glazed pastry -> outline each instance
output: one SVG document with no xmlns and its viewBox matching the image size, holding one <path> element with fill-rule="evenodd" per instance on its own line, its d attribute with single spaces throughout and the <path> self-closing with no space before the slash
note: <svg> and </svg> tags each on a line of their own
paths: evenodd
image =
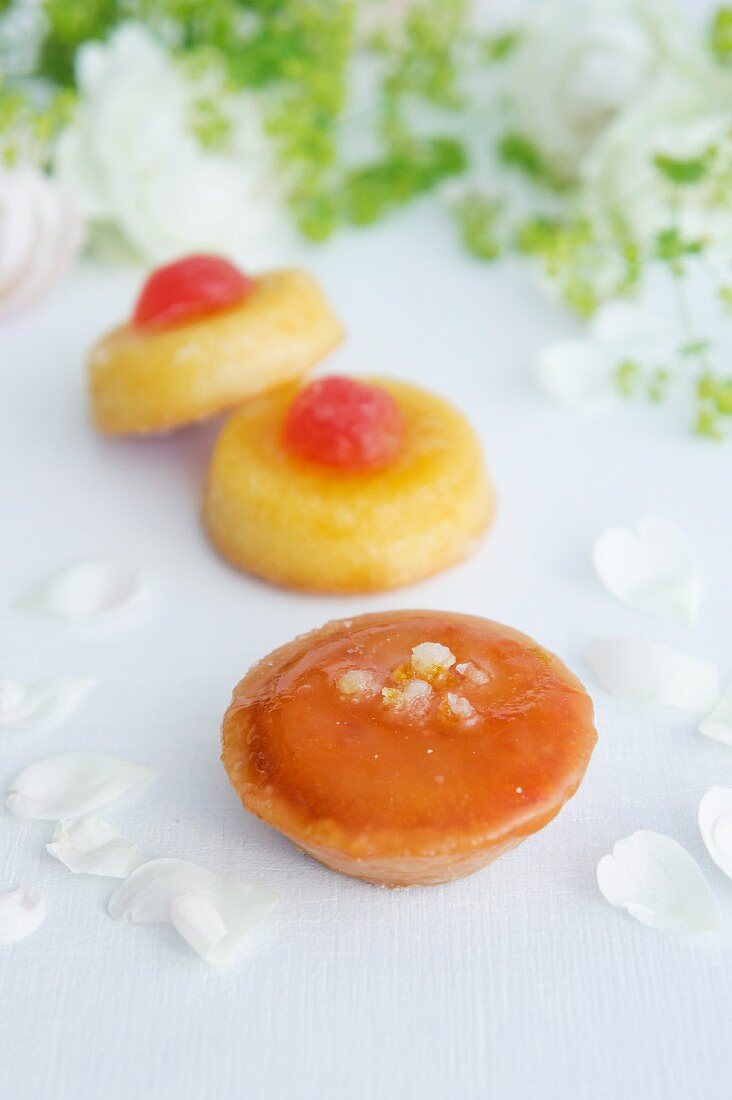
<svg viewBox="0 0 732 1100">
<path fill-rule="evenodd" d="M 212 415 L 266 389 L 299 378 L 341 341 L 343 331 L 313 277 L 300 270 L 274 271 L 251 279 L 221 257 L 192 256 L 157 269 L 145 283 L 131 319 L 107 334 L 91 350 L 88 367 L 93 422 L 103 434 L 141 434 L 167 431 Z"/>
<path fill-rule="evenodd" d="M 591 701 L 579 681 L 556 657 L 519 632 L 479 617 L 426 611 L 405 611 L 366 615 L 329 624 L 278 649 L 254 666 L 236 688 L 223 722 L 223 761 L 232 783 L 247 808 L 327 867 L 378 884 L 393 886 L 440 883 L 475 872 L 550 822 L 579 786 L 596 741 Z"/>
<path fill-rule="evenodd" d="M 408 383 L 382 380 L 367 383 L 331 376 L 299 389 L 292 387 L 264 395 L 232 415 L 224 427 L 214 450 L 204 504 L 204 521 L 211 539 L 222 555 L 239 568 L 290 588 L 328 592 L 365 592 L 389 589 L 421 579 L 462 559 L 471 552 L 493 515 L 493 496 L 477 438 L 463 416 L 446 401 Z"/>
</svg>

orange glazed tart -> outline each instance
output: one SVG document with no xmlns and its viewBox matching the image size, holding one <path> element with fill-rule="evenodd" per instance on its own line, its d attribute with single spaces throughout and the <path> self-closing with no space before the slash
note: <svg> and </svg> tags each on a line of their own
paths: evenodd
<svg viewBox="0 0 732 1100">
<path fill-rule="evenodd" d="M 441 883 L 474 873 L 549 823 L 578 788 L 596 741 L 592 703 L 579 681 L 555 656 L 510 627 L 473 616 L 426 611 L 404 611 L 366 615 L 331 623 L 280 648 L 254 666 L 236 688 L 223 722 L 223 763 L 246 808 L 290 838 L 296 845 L 333 870 L 387 886 Z"/>
<path fill-rule="evenodd" d="M 494 502 L 478 439 L 463 415 L 443 399 L 404 382 L 328 377 L 301 388 L 289 387 L 256 398 L 230 417 L 215 446 L 204 503 L 204 522 L 213 544 L 235 566 L 291 588 L 329 592 L 365 592 L 389 589 L 421 579 L 462 559 L 471 552 L 492 518 Z"/>
<path fill-rule="evenodd" d="M 87 363 L 92 412 L 95 425 L 104 434 L 141 434 L 167 431 L 215 414 L 269 388 L 299 378 L 342 340 L 342 329 L 314 278 L 301 270 L 274 271 L 251 279 L 227 261 L 215 256 L 192 256 L 155 270 L 145 283 L 131 319 L 105 335 L 92 349 Z"/>
</svg>

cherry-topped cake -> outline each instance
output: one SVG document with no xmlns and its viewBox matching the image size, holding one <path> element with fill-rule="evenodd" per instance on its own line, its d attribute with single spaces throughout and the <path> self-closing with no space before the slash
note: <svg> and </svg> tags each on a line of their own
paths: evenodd
<svg viewBox="0 0 732 1100">
<path fill-rule="evenodd" d="M 493 516 L 494 501 L 478 438 L 462 414 L 448 402 L 414 385 L 386 379 L 359 379 L 331 376 L 300 386 L 287 386 L 251 401 L 231 416 L 221 432 L 213 454 L 204 504 L 205 525 L 216 548 L 237 567 L 291 588 L 329 592 L 364 592 L 390 589 L 425 577 L 464 558 L 475 546 Z"/>
<path fill-rule="evenodd" d="M 274 651 L 253 667 L 237 687 L 223 722 L 223 763 L 245 807 L 291 839 L 296 845 L 333 870 L 388 886 L 440 883 L 473 873 L 549 823 L 578 788 L 596 741 L 592 702 L 579 681 L 555 656 L 515 629 L 474 616 L 430 611 L 403 611 L 367 615 L 330 623 Z"/>
<path fill-rule="evenodd" d="M 267 389 L 300 378 L 342 340 L 343 331 L 313 276 L 297 269 L 277 271 L 251 277 L 222 257 L 195 254 L 156 269 L 145 282 L 130 319 L 104 336 L 91 350 L 88 367 L 92 412 L 96 427 L 105 434 L 139 434 L 163 432 L 211 416 Z"/>
</svg>

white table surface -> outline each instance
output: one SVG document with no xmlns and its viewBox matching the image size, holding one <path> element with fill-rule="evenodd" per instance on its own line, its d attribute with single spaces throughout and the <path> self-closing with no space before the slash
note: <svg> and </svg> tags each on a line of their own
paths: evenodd
<svg viewBox="0 0 732 1100">
<path fill-rule="evenodd" d="M 592 634 L 646 635 L 720 662 L 723 676 L 731 674 L 730 450 L 692 438 L 680 424 L 639 407 L 604 418 L 575 418 L 546 403 L 528 378 L 530 355 L 571 324 L 539 296 L 521 265 L 480 266 L 467 259 L 427 206 L 368 234 L 348 236 L 308 256 L 348 327 L 349 341 L 327 362 L 330 370 L 394 373 L 450 394 L 470 414 L 482 436 L 501 499 L 496 527 L 474 559 L 417 587 L 373 598 L 312 598 L 274 589 L 227 568 L 209 548 L 198 524 L 198 500 L 216 424 L 145 443 L 98 439 L 86 418 L 82 362 L 89 341 L 128 309 L 138 276 L 83 267 L 49 298 L 2 331 L 0 463 L 1 478 L 0 674 L 24 679 L 67 674 L 97 675 L 101 683 L 72 719 L 54 731 L 2 735 L 0 787 L 29 762 L 52 753 L 85 748 L 155 765 L 157 781 L 102 814 L 151 855 L 185 856 L 218 871 L 271 885 L 283 899 L 257 949 L 225 971 L 210 971 L 168 927 L 116 925 L 104 912 L 114 882 L 71 874 L 44 852 L 50 826 L 2 817 L 0 887 L 35 883 L 48 895 L 49 916 L 37 935 L 0 953 L 0 1095 L 34 1100 L 488 1100 L 642 1097 L 646 1100 L 728 1099 L 732 1077 L 732 883 L 711 865 L 694 822 L 699 797 L 713 783 L 732 784 L 732 750 L 697 736 L 694 721 L 672 711 L 640 709 L 611 699 L 594 683 L 581 654 Z M 600 742 L 579 795 L 547 829 L 479 875 L 444 887 L 385 891 L 330 873 L 242 810 L 219 762 L 218 726 L 231 689 L 248 665 L 274 646 L 330 618 L 383 607 L 422 607 L 478 612 L 517 626 L 560 654 L 587 682 L 596 700 Z M 592 576 L 588 551 L 598 530 L 652 511 L 676 520 L 694 536 L 703 558 L 709 593 L 696 631 L 666 626 L 614 603 Z M 642 826 L 671 834 L 698 858 L 719 899 L 724 923 L 713 933 L 669 938 L 645 929 L 604 901 L 595 886 L 594 865 L 617 839 Z M 141 621 L 117 627 L 66 626 L 7 610 L 20 591 L 67 563 L 96 554 L 146 562 L 155 577 L 155 601 Z"/>
</svg>

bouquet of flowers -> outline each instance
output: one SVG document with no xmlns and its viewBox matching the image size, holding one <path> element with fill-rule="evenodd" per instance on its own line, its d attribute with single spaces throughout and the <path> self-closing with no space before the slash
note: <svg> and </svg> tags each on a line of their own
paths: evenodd
<svg viewBox="0 0 732 1100">
<path fill-rule="evenodd" d="M 541 386 L 565 404 L 582 404 L 615 397 L 661 399 L 676 393 L 693 406 L 696 431 L 718 438 L 732 421 L 732 381 L 717 344 L 732 311 L 732 7 L 721 7 L 705 26 L 689 26 L 673 0 L 541 0 L 472 6 L 464 0 L 194 0 L 93 0 L 78 6 L 62 0 L 0 0 L 0 175 L 2 297 L 12 304 L 28 299 L 66 266 L 83 237 L 102 256 L 131 254 L 155 262 L 200 249 L 255 260 L 261 243 L 290 225 L 312 240 L 324 240 L 344 225 L 367 226 L 428 192 L 450 214 L 470 254 L 488 262 L 513 249 L 532 259 L 547 290 L 589 322 L 587 334 L 546 349 L 535 364 Z"/>
</svg>

